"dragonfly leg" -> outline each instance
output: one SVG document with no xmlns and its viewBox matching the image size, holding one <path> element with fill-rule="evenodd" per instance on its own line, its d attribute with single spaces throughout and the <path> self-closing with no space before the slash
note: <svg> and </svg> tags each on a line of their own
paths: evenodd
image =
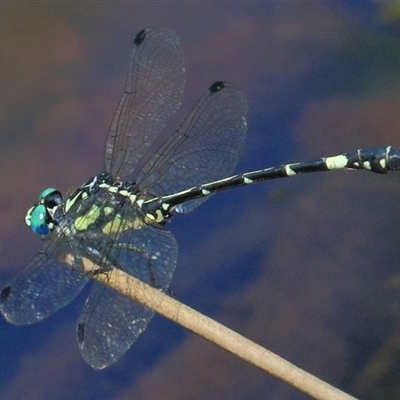
<svg viewBox="0 0 400 400">
<path fill-rule="evenodd" d="M 154 272 L 154 268 L 152 262 L 152 258 L 156 256 L 151 255 L 147 249 L 143 247 L 139 247 L 133 244 L 127 243 L 113 243 L 112 248 L 119 251 L 132 252 L 136 253 L 142 256 L 146 259 L 146 267 L 149 277 L 149 284 L 153 287 L 157 289 L 161 289 L 161 285 L 157 284 L 157 280 Z M 113 266 L 119 269 L 124 270 L 124 268 L 119 264 L 117 260 L 114 259 Z"/>
</svg>

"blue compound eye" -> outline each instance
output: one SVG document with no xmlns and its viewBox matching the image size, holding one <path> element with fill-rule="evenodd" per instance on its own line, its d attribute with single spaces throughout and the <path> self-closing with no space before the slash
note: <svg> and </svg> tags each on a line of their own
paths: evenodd
<svg viewBox="0 0 400 400">
<path fill-rule="evenodd" d="M 29 225 L 34 233 L 44 238 L 45 238 L 51 234 L 52 229 L 54 225 L 45 206 L 42 204 L 40 204 L 29 210 L 26 219 L 30 221 Z M 27 217 L 30 211 L 30 218 Z"/>
<path fill-rule="evenodd" d="M 50 194 L 54 193 L 52 192 L 56 192 L 58 191 L 54 188 L 47 188 L 40 193 L 39 197 L 39 201 L 40 203 L 43 202 L 47 195 L 48 196 Z"/>
</svg>

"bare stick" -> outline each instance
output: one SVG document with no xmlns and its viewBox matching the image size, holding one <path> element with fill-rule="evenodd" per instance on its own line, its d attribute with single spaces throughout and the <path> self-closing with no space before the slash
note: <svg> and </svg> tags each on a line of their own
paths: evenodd
<svg viewBox="0 0 400 400">
<path fill-rule="evenodd" d="M 273 353 L 224 326 L 139 280 L 115 268 L 105 274 L 96 274 L 94 278 L 135 301 L 152 309 L 167 318 L 179 324 L 250 363 L 262 370 L 272 375 L 312 397 L 321 400 L 350 400 L 355 398 L 343 392 L 299 368 Z M 86 271 L 92 271 L 98 269 L 91 261 L 83 259 Z M 71 263 L 71 259 L 67 257 L 66 262 Z"/>
</svg>

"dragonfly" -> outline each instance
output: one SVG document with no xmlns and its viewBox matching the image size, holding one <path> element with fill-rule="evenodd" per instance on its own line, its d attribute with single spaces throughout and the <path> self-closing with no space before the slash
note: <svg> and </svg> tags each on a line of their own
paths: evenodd
<svg viewBox="0 0 400 400">
<path fill-rule="evenodd" d="M 265 180 L 296 176 L 304 173 L 345 169 L 364 170 L 382 174 L 390 170 L 400 170 L 400 150 L 390 146 L 365 149 L 310 161 L 281 165 L 230 176 L 237 162 L 246 134 L 247 100 L 245 94 L 232 84 L 222 81 L 212 84 L 176 130 L 169 134 L 163 129 L 180 105 L 185 83 L 184 57 L 178 37 L 172 30 L 151 27 L 140 31 L 134 39 L 126 82 L 105 143 L 104 172 L 88 180 L 65 200 L 56 188 L 48 188 L 41 193 L 38 200 L 27 212 L 25 220 L 30 229 L 45 241 L 43 248 L 22 270 L 3 287 L 0 293 L 0 311 L 7 321 L 20 325 L 35 323 L 49 316 L 72 301 L 91 280 L 92 286 L 77 324 L 77 342 L 84 360 L 95 369 L 102 369 L 114 363 L 127 351 L 146 328 L 155 311 L 135 302 L 93 278 L 99 274 L 108 274 L 114 267 L 166 293 L 169 287 L 177 262 L 177 243 L 173 235 L 166 227 L 166 223 L 177 215 L 191 212 L 216 192 Z M 88 259 L 95 267 L 89 269 L 84 266 Z"/>
</svg>

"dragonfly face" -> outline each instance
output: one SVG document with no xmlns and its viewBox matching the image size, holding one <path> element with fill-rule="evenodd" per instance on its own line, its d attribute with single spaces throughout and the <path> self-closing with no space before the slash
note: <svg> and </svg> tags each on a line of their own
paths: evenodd
<svg viewBox="0 0 400 400">
<path fill-rule="evenodd" d="M 34 233 L 44 239 L 50 236 L 57 223 L 54 217 L 59 213 L 63 206 L 63 199 L 61 193 L 57 190 L 53 188 L 48 188 L 40 194 L 38 203 L 37 203 L 27 211 L 25 219 L 26 224 L 31 228 Z"/>
</svg>

